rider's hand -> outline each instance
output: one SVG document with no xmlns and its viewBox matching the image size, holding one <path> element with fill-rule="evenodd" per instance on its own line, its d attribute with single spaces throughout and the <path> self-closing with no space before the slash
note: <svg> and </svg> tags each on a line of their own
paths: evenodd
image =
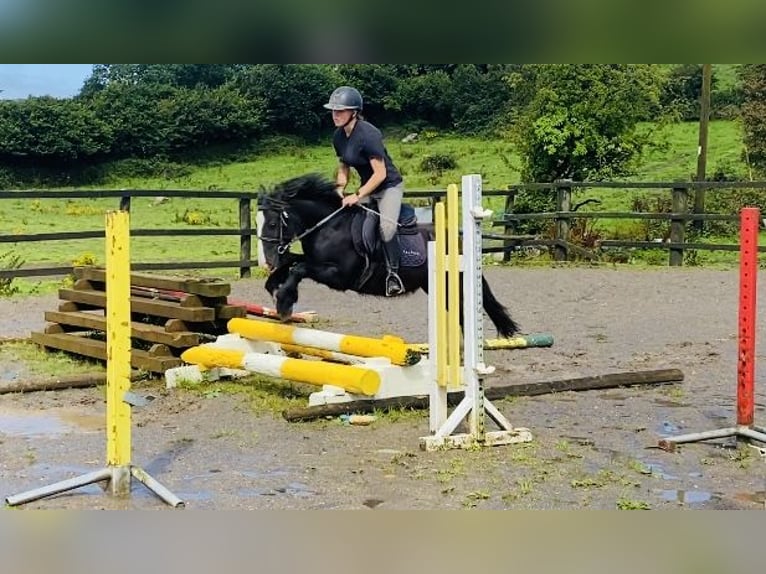
<svg viewBox="0 0 766 574">
<path fill-rule="evenodd" d="M 357 204 L 360 198 L 359 197 L 358 193 L 353 193 L 355 194 L 350 194 L 345 196 L 343 199 L 342 203 L 343 207 L 347 206 L 351 206 Z"/>
</svg>

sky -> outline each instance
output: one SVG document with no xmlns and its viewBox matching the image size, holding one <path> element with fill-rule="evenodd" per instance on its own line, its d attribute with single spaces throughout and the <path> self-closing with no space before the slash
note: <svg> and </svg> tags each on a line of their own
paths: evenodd
<svg viewBox="0 0 766 574">
<path fill-rule="evenodd" d="M 42 96 L 47 95 L 59 98 L 65 98 L 74 96 L 79 92 L 85 79 L 90 75 L 93 64 L 0 64 L 0 99 L 21 99 L 31 96 Z"/>
</svg>

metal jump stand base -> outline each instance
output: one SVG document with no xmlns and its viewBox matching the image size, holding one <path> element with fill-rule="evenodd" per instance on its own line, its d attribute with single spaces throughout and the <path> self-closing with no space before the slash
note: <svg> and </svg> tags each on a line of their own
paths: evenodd
<svg viewBox="0 0 766 574">
<path fill-rule="evenodd" d="M 136 466 L 107 467 L 106 468 L 23 493 L 7 497 L 5 501 L 8 506 L 15 506 L 24 504 L 47 497 L 59 494 L 88 485 L 104 481 L 109 481 L 106 488 L 114 496 L 128 496 L 131 489 L 131 479 L 134 478 L 143 484 L 167 504 L 173 507 L 184 507 L 184 502 L 142 469 Z"/>
<path fill-rule="evenodd" d="M 529 429 L 521 427 L 513 427 L 500 411 L 488 400 L 484 398 L 482 393 L 478 398 L 467 396 L 461 401 L 434 435 L 420 438 L 421 449 L 428 451 L 434 451 L 461 448 L 465 449 L 477 446 L 496 446 L 527 442 L 532 441 L 532 435 Z M 484 417 L 485 413 L 495 422 L 500 430 L 489 431 L 484 428 Z M 471 429 L 469 433 L 459 434 L 452 434 L 463 420 L 467 420 Z"/>
<path fill-rule="evenodd" d="M 755 426 L 741 426 L 732 427 L 709 431 L 681 435 L 660 440 L 658 444 L 659 447 L 669 452 L 674 452 L 677 444 L 732 437 L 756 440 L 762 442 L 766 443 L 766 428 Z"/>
</svg>

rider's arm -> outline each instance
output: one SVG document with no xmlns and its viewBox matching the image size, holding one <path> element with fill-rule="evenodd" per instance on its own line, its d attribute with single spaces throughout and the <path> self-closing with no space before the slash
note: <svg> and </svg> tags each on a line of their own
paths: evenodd
<svg viewBox="0 0 766 574">
<path fill-rule="evenodd" d="M 336 191 L 343 197 L 343 192 L 346 187 L 348 183 L 350 168 L 349 170 L 349 166 L 341 162 L 339 164 L 336 176 Z"/>
<path fill-rule="evenodd" d="M 360 198 L 373 193 L 385 179 L 387 174 L 385 163 L 381 157 L 371 157 L 369 161 L 373 172 L 368 181 L 358 189 L 357 194 Z"/>
</svg>

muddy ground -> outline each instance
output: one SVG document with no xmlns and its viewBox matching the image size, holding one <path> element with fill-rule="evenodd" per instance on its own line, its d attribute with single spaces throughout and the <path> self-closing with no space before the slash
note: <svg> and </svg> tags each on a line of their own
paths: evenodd
<svg viewBox="0 0 766 574">
<path fill-rule="evenodd" d="M 663 436 L 728 427 L 735 423 L 738 270 L 571 268 L 489 268 L 484 271 L 493 288 L 527 333 L 551 333 L 556 341 L 552 348 L 487 352 L 487 361 L 498 368 L 487 385 L 535 382 L 634 370 L 679 368 L 686 377 L 680 384 L 554 394 L 500 401 L 496 404 L 514 425 L 528 427 L 535 437 L 533 443 L 467 452 L 426 453 L 419 450 L 419 438 L 429 431 L 426 411 L 383 416 L 367 427 L 347 426 L 337 419 L 303 423 L 286 423 L 278 413 L 255 409 L 239 394 L 164 389 L 162 382 L 136 384 L 135 391 L 157 396 L 149 406 L 133 411 L 133 460 L 194 509 L 430 509 L 434 508 L 531 509 L 764 509 L 766 459 L 752 446 L 727 440 L 687 444 L 671 455 L 654 447 Z M 5 497 L 103 468 L 105 461 L 103 388 L 0 395 L 0 493 Z M 426 339 L 426 295 L 420 294 L 391 301 L 338 293 L 307 281 L 301 288 L 300 310 L 316 310 L 325 321 L 322 328 L 373 336 L 394 333 L 414 342 Z M 166 506 L 137 482 L 128 501 L 111 499 L 95 485 L 27 504 L 25 508 L 99 508 L 162 509 Z M 55 307 L 55 296 L 0 301 L 0 337 L 22 337 L 43 326 L 42 311 Z M 264 304 L 263 280 L 236 281 L 232 296 Z M 766 384 L 761 369 L 756 371 L 756 423 L 766 425 Z M 762 364 L 766 347 L 766 321 L 759 321 L 756 356 Z M 6 380 L 24 376 L 18 365 L 4 365 Z M 766 305 L 766 281 L 760 281 L 759 298 Z"/>
</svg>

